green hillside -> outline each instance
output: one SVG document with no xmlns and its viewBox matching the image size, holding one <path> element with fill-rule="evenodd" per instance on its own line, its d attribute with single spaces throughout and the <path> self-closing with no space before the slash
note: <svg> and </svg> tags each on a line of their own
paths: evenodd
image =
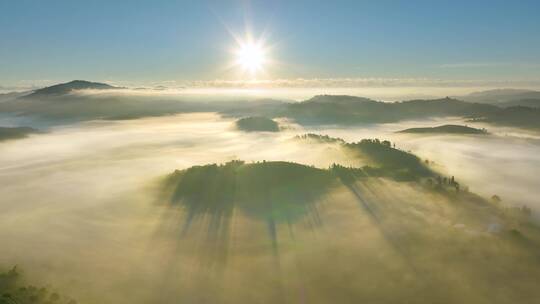
<svg viewBox="0 0 540 304">
<path fill-rule="evenodd" d="M 253 116 L 251 117 L 247 117 L 239 119 L 235 123 L 238 129 L 248 132 L 279 132 L 279 127 L 278 123 L 271 119 L 264 117 Z"/>
</svg>

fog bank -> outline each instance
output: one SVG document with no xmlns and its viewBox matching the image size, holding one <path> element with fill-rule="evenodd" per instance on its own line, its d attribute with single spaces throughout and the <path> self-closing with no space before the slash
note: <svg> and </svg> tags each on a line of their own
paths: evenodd
<svg viewBox="0 0 540 304">
<path fill-rule="evenodd" d="M 440 236 L 450 244 L 469 238 L 484 245 L 488 255 L 495 251 L 487 229 L 498 223 L 497 217 L 465 217 L 444 197 L 424 193 L 413 185 L 380 180 L 356 185 L 363 197 L 374 209 L 374 215 L 366 211 L 357 197 L 345 187 L 337 187 L 317 203 L 319 221 L 304 218 L 295 223 L 278 225 L 279 259 L 274 255 L 266 224 L 236 211 L 232 216 L 230 234 L 224 243 L 208 242 L 207 224 L 203 218 L 186 237 L 181 237 L 181 226 L 186 217 L 182 209 L 168 206 L 159 200 L 156 191 L 160 178 L 174 171 L 192 166 L 241 159 L 246 161 L 283 160 L 325 168 L 334 163 L 361 167 L 361 161 L 353 159 L 331 144 L 308 144 L 292 139 L 295 135 L 313 132 L 341 137 L 349 141 L 371 138 L 389 139 L 398 146 L 435 162 L 435 168 L 455 177 L 473 191 L 488 195 L 497 194 L 510 204 L 527 204 L 537 211 L 540 185 L 534 173 L 540 171 L 540 143 L 538 138 L 515 130 L 513 136 L 505 136 L 508 130 L 488 129 L 495 135 L 484 137 L 444 136 L 413 136 L 393 133 L 409 126 L 438 125 L 448 121 L 438 120 L 348 128 L 308 129 L 282 119 L 283 131 L 272 133 L 245 133 L 234 129 L 234 121 L 209 112 L 119 121 L 94 121 L 49 129 L 48 133 L 32 135 L 28 138 L 0 143 L 0 265 L 20 265 L 37 283 L 50 284 L 84 303 L 171 303 L 179 301 L 236 303 L 241 300 L 270 303 L 283 302 L 327 303 L 336 300 L 343 303 L 377 299 L 387 302 L 415 297 L 418 293 L 427 294 L 425 302 L 452 297 L 445 289 L 433 288 L 431 281 L 451 285 L 456 300 L 486 303 L 497 295 L 485 296 L 492 287 L 485 276 L 472 270 L 477 260 L 467 258 L 454 267 L 468 274 L 457 284 L 458 274 L 440 263 L 441 257 L 429 251 L 414 251 L 416 242 L 399 237 L 401 230 L 421 231 L 425 237 Z M 505 257 L 521 256 L 524 252 L 512 247 L 505 249 Z M 534 279 L 523 283 L 523 289 L 531 293 Z M 467 290 L 466 284 L 474 283 L 478 290 Z M 432 228 L 428 230 L 413 228 L 429 224 Z M 226 263 L 219 263 L 223 254 L 227 255 Z M 511 295 L 501 294 L 501 302 Z M 501 260 L 500 266 L 511 260 Z"/>
</svg>

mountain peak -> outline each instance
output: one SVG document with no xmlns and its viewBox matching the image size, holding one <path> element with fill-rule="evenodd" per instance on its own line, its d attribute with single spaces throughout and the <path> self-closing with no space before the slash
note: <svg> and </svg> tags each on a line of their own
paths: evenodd
<svg viewBox="0 0 540 304">
<path fill-rule="evenodd" d="M 72 81 L 51 86 L 36 90 L 31 94 L 25 97 L 35 97 L 57 95 L 61 95 L 69 93 L 75 90 L 93 89 L 100 90 L 112 89 L 119 88 L 103 83 L 86 81 L 84 80 L 74 80 Z"/>
</svg>

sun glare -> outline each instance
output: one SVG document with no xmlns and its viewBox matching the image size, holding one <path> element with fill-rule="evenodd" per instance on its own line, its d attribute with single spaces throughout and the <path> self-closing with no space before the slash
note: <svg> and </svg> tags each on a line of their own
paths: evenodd
<svg viewBox="0 0 540 304">
<path fill-rule="evenodd" d="M 258 71 L 262 70 L 266 62 L 266 55 L 263 46 L 259 43 L 248 42 L 240 45 L 236 53 L 236 62 L 243 70 L 248 72 L 252 75 L 256 74 Z"/>
</svg>

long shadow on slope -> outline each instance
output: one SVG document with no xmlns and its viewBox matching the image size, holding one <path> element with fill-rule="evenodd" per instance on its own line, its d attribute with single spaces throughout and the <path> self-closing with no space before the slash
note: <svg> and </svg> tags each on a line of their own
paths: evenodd
<svg viewBox="0 0 540 304">
<path fill-rule="evenodd" d="M 237 209 L 250 218 L 265 222 L 272 245 L 273 254 L 277 257 L 278 253 L 277 225 L 281 223 L 291 224 L 305 217 L 311 217 L 313 222 L 321 223 L 316 204 L 327 191 L 335 182 L 335 178 L 329 171 L 287 162 L 262 162 L 247 164 L 241 161 L 233 161 L 222 165 L 214 164 L 194 167 L 173 173 L 167 180 L 167 187 L 171 203 L 182 207 L 187 215 L 181 231 L 181 235 L 186 235 L 196 221 L 207 220 L 207 232 L 210 240 L 223 242 L 222 247 L 226 248 L 233 212 Z"/>
<path fill-rule="evenodd" d="M 357 184 L 359 176 L 352 170 L 343 168 L 335 165 L 332 170 L 339 179 L 343 185 L 347 188 L 357 201 L 361 209 L 365 211 L 371 221 L 387 242 L 400 257 L 402 257 L 409 267 L 416 273 L 415 267 L 410 262 L 410 260 L 394 238 L 392 233 L 386 229 L 383 223 L 382 216 L 378 206 L 365 197 L 361 188 Z"/>
</svg>

